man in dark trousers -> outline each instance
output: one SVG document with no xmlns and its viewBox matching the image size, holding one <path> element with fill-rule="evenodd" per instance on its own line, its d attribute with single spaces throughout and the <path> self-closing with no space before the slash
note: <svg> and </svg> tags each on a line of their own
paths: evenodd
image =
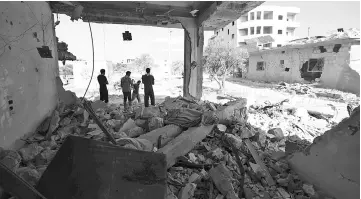
<svg viewBox="0 0 361 199">
<path fill-rule="evenodd" d="M 108 93 L 107 86 L 106 86 L 108 83 L 107 79 L 105 75 L 105 69 L 101 69 L 100 72 L 102 74 L 98 75 L 97 79 L 99 84 L 100 90 L 100 100 L 106 102 L 104 103 L 108 103 Z"/>
<path fill-rule="evenodd" d="M 132 81 L 130 77 L 131 73 L 130 71 L 127 71 L 125 76 L 122 78 L 121 79 L 121 86 L 124 98 L 124 106 L 125 110 L 127 108 L 127 104 L 126 103 L 128 99 L 129 106 L 130 108 L 132 104 L 131 97 L 131 93 Z"/>
<path fill-rule="evenodd" d="M 135 84 L 133 84 L 133 88 L 132 99 L 133 102 L 136 98 L 138 101 L 138 103 L 141 103 L 140 95 L 139 93 L 139 89 L 141 81 L 140 80 Z"/>
<path fill-rule="evenodd" d="M 154 82 L 154 78 L 150 73 L 150 68 L 147 68 L 146 70 L 146 74 L 142 76 L 142 82 L 144 85 L 144 99 L 145 107 L 149 107 L 149 96 L 151 100 L 151 105 L 154 106 L 155 104 L 155 100 L 153 88 Z"/>
</svg>

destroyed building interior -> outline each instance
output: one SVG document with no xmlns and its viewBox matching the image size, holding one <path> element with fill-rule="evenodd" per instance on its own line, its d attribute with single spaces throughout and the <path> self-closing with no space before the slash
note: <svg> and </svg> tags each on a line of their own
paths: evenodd
<svg viewBox="0 0 361 199">
<path fill-rule="evenodd" d="M 139 199 L 189 199 L 193 198 L 206 199 L 268 198 L 289 199 L 323 198 L 350 199 L 360 198 L 360 109 L 358 105 L 347 107 L 349 116 L 338 122 L 332 120 L 337 116 L 291 106 L 287 99 L 277 103 L 252 104 L 245 98 L 230 98 L 227 103 L 214 103 L 202 100 L 203 72 L 202 61 L 205 30 L 215 30 L 225 26 L 263 3 L 259 1 L 203 1 L 95 2 L 76 2 L 46 1 L 20 2 L 0 2 L 0 86 L 1 105 L 0 136 L 0 199 L 33 199 L 38 198 L 111 199 L 116 198 Z M 118 105 L 89 100 L 65 89 L 59 75 L 58 60 L 75 60 L 74 55 L 67 51 L 66 43 L 59 49 L 53 13 L 64 14 L 75 20 L 82 20 L 87 23 L 103 23 L 137 25 L 184 29 L 184 63 L 183 96 L 165 98 L 163 102 L 150 107 L 134 106 L 130 112 L 124 112 Z M 266 122 L 287 123 L 286 127 L 263 130 L 253 124 Z M 300 86 L 283 83 L 278 88 L 293 90 L 309 95 L 310 89 L 306 86 Z M 312 127 L 306 123 L 321 122 L 331 126 L 328 130 Z M 171 9 L 176 9 L 171 16 L 164 14 Z M 10 40 L 1 39 L 5 35 L 12 35 Z M 196 9 L 196 15 L 189 13 Z"/>
</svg>

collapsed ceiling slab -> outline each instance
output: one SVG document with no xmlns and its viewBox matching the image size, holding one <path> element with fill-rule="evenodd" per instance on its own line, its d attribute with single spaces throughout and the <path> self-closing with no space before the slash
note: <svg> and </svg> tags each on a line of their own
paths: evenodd
<svg viewBox="0 0 361 199">
<path fill-rule="evenodd" d="M 178 19 L 181 18 L 195 19 L 198 26 L 203 25 L 205 30 L 213 30 L 221 28 L 263 3 L 263 1 L 177 1 L 93 1 L 81 1 L 77 2 L 51 1 L 50 3 L 53 13 L 65 14 L 71 17 L 76 6 L 82 6 L 83 8 L 81 15 L 82 20 L 97 23 L 117 24 L 140 25 L 173 28 L 182 28 Z"/>
</svg>

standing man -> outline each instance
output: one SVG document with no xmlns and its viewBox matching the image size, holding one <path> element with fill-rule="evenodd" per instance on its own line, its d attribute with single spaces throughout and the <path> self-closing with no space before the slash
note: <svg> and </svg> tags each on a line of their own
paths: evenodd
<svg viewBox="0 0 361 199">
<path fill-rule="evenodd" d="M 133 102 L 136 98 L 138 101 L 138 103 L 141 103 L 140 95 L 139 93 L 139 89 L 141 81 L 140 80 L 135 84 L 133 84 L 133 88 L 132 99 Z"/>
<path fill-rule="evenodd" d="M 108 83 L 107 79 L 105 75 L 105 69 L 101 69 L 100 72 L 102 74 L 98 75 L 97 79 L 99 84 L 100 90 L 99 89 L 100 93 L 100 100 L 106 102 L 104 103 L 108 103 L 108 93 L 107 86 L 106 86 Z"/>
<path fill-rule="evenodd" d="M 149 96 L 151 100 L 151 105 L 153 106 L 155 105 L 155 101 L 153 88 L 154 82 L 154 78 L 150 73 L 150 68 L 147 68 L 146 70 L 146 74 L 142 76 L 142 82 L 144 85 L 144 99 L 145 107 L 149 107 Z"/>
<path fill-rule="evenodd" d="M 129 107 L 131 106 L 131 93 L 132 81 L 130 77 L 131 73 L 130 71 L 127 71 L 125 76 L 122 78 L 121 79 L 121 86 L 124 98 L 124 106 L 125 110 L 127 107 L 126 103 L 128 99 Z"/>
</svg>

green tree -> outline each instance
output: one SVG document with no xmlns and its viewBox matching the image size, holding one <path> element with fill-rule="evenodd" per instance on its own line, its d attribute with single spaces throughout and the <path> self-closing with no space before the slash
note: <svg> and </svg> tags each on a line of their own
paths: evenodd
<svg viewBox="0 0 361 199">
<path fill-rule="evenodd" d="M 204 63 L 204 67 L 206 71 L 210 76 L 212 80 L 214 80 L 218 83 L 220 92 L 223 93 L 225 84 L 226 77 L 231 74 L 237 70 L 241 69 L 241 72 L 245 70 L 247 59 L 248 61 L 248 54 L 246 50 L 231 46 L 232 45 L 222 43 L 218 41 L 214 41 L 209 44 L 205 50 Z"/>
<path fill-rule="evenodd" d="M 134 62 L 134 63 L 137 68 L 138 72 L 143 73 L 144 73 L 145 69 L 148 68 L 152 68 L 150 67 L 154 66 L 154 61 L 152 57 L 148 54 L 142 54 L 141 56 L 136 58 Z"/>
<path fill-rule="evenodd" d="M 119 73 L 121 73 L 127 70 L 127 65 L 122 63 L 117 63 L 113 65 L 113 68 L 114 72 Z"/>
<path fill-rule="evenodd" d="M 172 62 L 171 68 L 172 74 L 173 75 L 181 75 L 183 73 L 184 69 L 184 62 L 180 60 Z"/>
<path fill-rule="evenodd" d="M 64 75 L 66 77 L 68 75 L 73 75 L 73 65 L 69 64 L 67 64 L 63 66 L 59 66 L 59 71 L 60 75 Z"/>
</svg>

